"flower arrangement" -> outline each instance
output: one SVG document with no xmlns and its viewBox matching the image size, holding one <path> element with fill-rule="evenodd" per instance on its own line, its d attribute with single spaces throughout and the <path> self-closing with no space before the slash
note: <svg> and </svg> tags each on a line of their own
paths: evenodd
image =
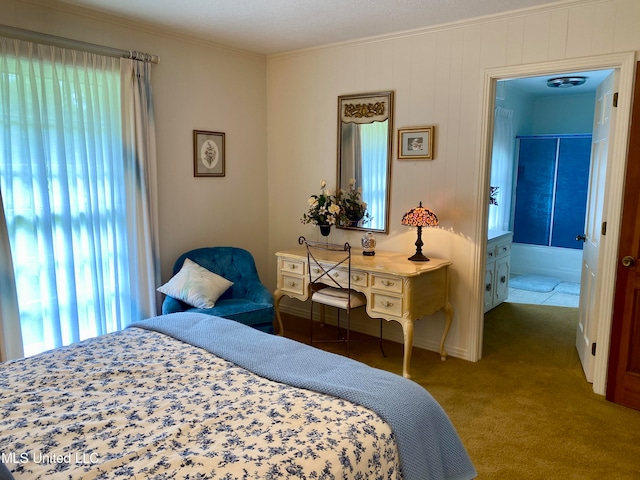
<svg viewBox="0 0 640 480">
<path fill-rule="evenodd" d="M 335 225 L 340 217 L 341 208 L 336 199 L 326 187 L 326 181 L 322 180 L 320 184 L 321 189 L 319 195 L 315 194 L 308 198 L 309 209 L 307 213 L 303 214 L 301 222 L 305 224 L 322 225 Z"/>
<path fill-rule="evenodd" d="M 367 221 L 371 218 L 367 211 L 367 203 L 362 200 L 362 188 L 360 187 L 356 188 L 356 180 L 352 178 L 349 182 L 347 191 L 343 190 L 338 191 L 337 202 L 341 209 L 340 214 L 339 223 L 342 225 L 351 225 L 356 224 L 361 220 Z"/>
</svg>

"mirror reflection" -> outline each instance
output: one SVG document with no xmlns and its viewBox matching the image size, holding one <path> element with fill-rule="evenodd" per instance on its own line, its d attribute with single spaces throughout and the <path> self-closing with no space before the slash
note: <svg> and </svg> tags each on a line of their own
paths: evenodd
<svg viewBox="0 0 640 480">
<path fill-rule="evenodd" d="M 337 187 L 344 204 L 348 205 L 347 218 L 339 227 L 388 233 L 388 221 L 390 186 L 391 154 L 393 129 L 393 91 L 363 94 L 338 96 L 338 170 Z M 362 201 L 367 206 L 364 212 Z"/>
</svg>

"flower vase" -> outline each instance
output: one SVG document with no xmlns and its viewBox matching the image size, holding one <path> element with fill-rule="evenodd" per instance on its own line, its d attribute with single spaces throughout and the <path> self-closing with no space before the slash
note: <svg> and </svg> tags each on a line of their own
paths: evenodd
<svg viewBox="0 0 640 480">
<path fill-rule="evenodd" d="M 321 235 L 326 237 L 330 235 L 331 231 L 331 225 L 319 225 L 319 227 Z"/>
<path fill-rule="evenodd" d="M 362 220 L 362 216 L 356 215 L 350 215 L 349 217 L 348 215 L 349 225 L 349 226 L 353 227 L 357 227 L 359 222 Z"/>
</svg>

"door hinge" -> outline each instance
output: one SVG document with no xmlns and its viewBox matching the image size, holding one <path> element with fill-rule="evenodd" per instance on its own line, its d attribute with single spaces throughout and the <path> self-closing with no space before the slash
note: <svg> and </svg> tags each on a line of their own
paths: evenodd
<svg viewBox="0 0 640 480">
<path fill-rule="evenodd" d="M 594 357 L 596 354 L 596 343 L 594 343 L 596 342 L 592 343 L 591 353 Z"/>
<path fill-rule="evenodd" d="M 606 233 L 607 223 L 605 220 L 603 223 L 602 221 L 601 231 L 601 235 L 606 236 Z"/>
<path fill-rule="evenodd" d="M 615 92 L 613 95 L 613 107 L 617 107 L 618 105 L 618 92 Z"/>
</svg>

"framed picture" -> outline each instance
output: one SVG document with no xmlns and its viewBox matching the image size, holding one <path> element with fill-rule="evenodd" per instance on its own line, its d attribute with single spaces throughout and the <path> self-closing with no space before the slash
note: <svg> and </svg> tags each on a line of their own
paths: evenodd
<svg viewBox="0 0 640 480">
<path fill-rule="evenodd" d="M 426 126 L 424 127 L 402 128 L 398 130 L 398 159 L 433 159 L 433 146 L 434 126 Z"/>
<path fill-rule="evenodd" d="M 194 177 L 218 177 L 225 176 L 225 133 L 207 131 L 193 130 L 194 156 Z"/>
</svg>

